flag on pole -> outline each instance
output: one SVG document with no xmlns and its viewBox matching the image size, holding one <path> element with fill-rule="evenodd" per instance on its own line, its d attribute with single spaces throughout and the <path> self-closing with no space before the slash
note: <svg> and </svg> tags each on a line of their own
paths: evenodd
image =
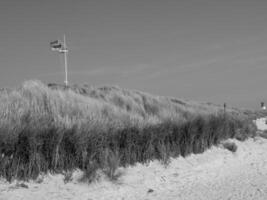
<svg viewBox="0 0 267 200">
<path fill-rule="evenodd" d="M 68 49 L 67 49 L 65 36 L 64 34 L 63 40 L 63 44 L 61 41 L 57 40 L 50 42 L 50 46 L 52 51 L 56 51 L 60 53 L 63 53 L 64 57 L 65 73 L 65 81 L 64 81 L 66 86 L 68 86 L 68 68 L 67 59 Z"/>
<path fill-rule="evenodd" d="M 56 45 L 60 42 L 58 40 L 54 40 L 56 41 L 50 42 L 50 44 L 51 46 Z"/>
<path fill-rule="evenodd" d="M 52 42 L 50 42 L 50 46 L 52 51 L 57 51 L 61 53 L 67 53 L 68 51 L 66 47 L 64 46 L 65 45 L 60 42 L 62 41 L 56 40 Z"/>
</svg>

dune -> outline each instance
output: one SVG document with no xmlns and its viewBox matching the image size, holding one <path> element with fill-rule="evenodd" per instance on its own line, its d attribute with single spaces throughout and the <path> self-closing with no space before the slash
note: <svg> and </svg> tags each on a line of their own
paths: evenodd
<svg viewBox="0 0 267 200">
<path fill-rule="evenodd" d="M 259 118 L 253 122 L 256 124 L 256 125 L 258 129 L 258 130 L 262 131 L 267 130 L 267 122 L 266 124 L 267 120 L 265 117 L 261 117 L 263 118 Z"/>
<path fill-rule="evenodd" d="M 192 154 L 186 158 L 180 157 L 171 160 L 168 165 L 164 165 L 159 161 L 152 161 L 147 164 L 137 164 L 133 166 L 124 168 L 119 168 L 119 171 L 122 175 L 115 181 L 111 181 L 101 174 L 99 180 L 90 184 L 79 181 L 82 172 L 78 170 L 73 173 L 73 180 L 66 183 L 63 175 L 47 175 L 40 181 L 32 181 L 24 183 L 17 181 L 9 183 L 2 179 L 0 182 L 0 199 L 3 200 L 27 200 L 50 200 L 65 199 L 84 200 L 119 199 L 123 200 L 142 199 L 151 199 L 155 200 L 166 199 L 184 199 L 188 200 L 199 199 L 223 199 L 246 200 L 250 199 L 257 200 L 267 200 L 267 139 L 257 136 L 242 142 L 235 139 L 230 139 L 230 141 L 235 143 L 238 147 L 236 152 L 232 152 L 226 149 L 221 145 L 213 146 L 208 150 L 201 154 Z M 260 119 L 256 124 L 260 124 Z"/>
</svg>

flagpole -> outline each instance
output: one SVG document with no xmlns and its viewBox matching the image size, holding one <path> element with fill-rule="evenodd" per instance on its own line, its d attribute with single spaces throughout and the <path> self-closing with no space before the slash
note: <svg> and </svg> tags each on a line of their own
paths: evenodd
<svg viewBox="0 0 267 200">
<path fill-rule="evenodd" d="M 66 44 L 66 38 L 64 33 L 63 39 L 64 45 L 63 54 L 64 52 L 64 57 L 65 71 L 65 85 L 68 86 L 68 70 L 67 55 L 68 52 Z"/>
</svg>

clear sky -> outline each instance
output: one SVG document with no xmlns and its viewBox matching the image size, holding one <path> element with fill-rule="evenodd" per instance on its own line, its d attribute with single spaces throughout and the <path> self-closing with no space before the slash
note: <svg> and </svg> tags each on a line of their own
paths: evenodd
<svg viewBox="0 0 267 200">
<path fill-rule="evenodd" d="M 70 50 L 69 58 L 70 82 L 80 84 L 87 83 L 94 86 L 111 84 L 125 88 L 136 89 L 159 95 L 178 97 L 195 100 L 213 102 L 219 104 L 228 103 L 228 105 L 247 108 L 258 108 L 261 101 L 267 101 L 267 1 L 261 0 L 52 0 L 0 0 L 0 87 L 11 87 L 16 86 L 29 79 L 40 79 L 46 83 L 50 82 L 63 83 L 64 78 L 63 61 L 56 52 L 50 51 L 49 42 L 61 38 L 65 32 L 67 39 L 67 44 Z"/>
</svg>

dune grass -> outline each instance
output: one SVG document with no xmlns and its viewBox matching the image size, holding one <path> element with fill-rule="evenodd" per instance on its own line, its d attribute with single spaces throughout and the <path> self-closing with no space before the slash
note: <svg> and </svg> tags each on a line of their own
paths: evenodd
<svg viewBox="0 0 267 200">
<path fill-rule="evenodd" d="M 57 172 L 70 171 L 79 167 L 89 176 L 95 176 L 95 170 L 103 170 L 112 178 L 117 167 L 131 165 L 137 162 L 144 163 L 157 158 L 167 164 L 169 157 L 186 156 L 192 153 L 201 153 L 212 145 L 216 145 L 221 141 L 228 138 L 246 138 L 254 135 L 256 131 L 255 126 L 247 116 L 235 109 L 229 109 L 224 113 L 222 107 L 214 105 L 151 95 L 137 91 L 124 90 L 117 87 L 105 87 L 95 88 L 87 86 L 82 87 L 74 86 L 68 88 L 52 84 L 47 86 L 39 81 L 27 81 L 21 87 L 11 90 L 1 90 L 0 95 L 0 175 L 10 181 L 16 178 L 28 179 L 35 178 L 42 172 Z"/>
</svg>

